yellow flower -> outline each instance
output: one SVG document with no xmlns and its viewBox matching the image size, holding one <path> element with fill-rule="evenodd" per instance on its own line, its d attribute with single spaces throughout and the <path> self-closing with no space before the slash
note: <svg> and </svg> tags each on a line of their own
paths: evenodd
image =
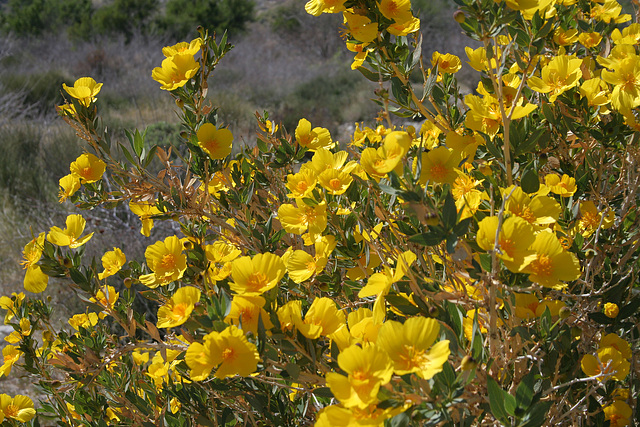
<svg viewBox="0 0 640 427">
<path fill-rule="evenodd" d="M 411 20 L 413 17 L 411 10 L 411 4 L 410 0 L 381 0 L 379 5 L 379 9 L 383 16 L 387 18 L 396 22 L 405 22 Z"/>
<path fill-rule="evenodd" d="M 602 80 L 615 86 L 611 94 L 611 105 L 625 115 L 629 113 L 631 109 L 640 106 L 640 57 L 634 54 L 630 54 L 612 64 L 602 64 L 609 68 L 613 68 L 613 71 L 606 70 L 602 70 L 601 75 Z"/>
<path fill-rule="evenodd" d="M 352 176 L 348 173 L 334 169 L 327 169 L 318 176 L 318 182 L 329 194 L 336 195 L 344 194 L 351 184 L 353 180 Z"/>
<path fill-rule="evenodd" d="M 303 319 L 302 316 L 302 306 L 301 301 L 291 301 L 278 309 L 277 314 L 283 330 L 296 329 L 306 337 L 310 339 L 316 339 L 322 336 L 327 336 L 332 334 L 345 324 L 345 318 L 344 313 L 337 308 L 335 302 L 329 298 L 324 297 L 315 299 Z"/>
<path fill-rule="evenodd" d="M 205 123 L 197 130 L 198 145 L 213 159 L 223 159 L 229 155 L 232 149 L 233 135 L 231 131 L 225 128 L 217 129 L 212 123 Z"/>
<path fill-rule="evenodd" d="M 578 29 L 571 29 L 565 30 L 559 27 L 554 33 L 553 38 L 554 42 L 560 46 L 565 46 L 574 44 L 578 39 Z"/>
<path fill-rule="evenodd" d="M 610 420 L 610 427 L 618 427 L 627 426 L 631 423 L 631 418 L 633 415 L 633 410 L 627 403 L 622 400 L 615 400 L 613 403 L 603 408 L 603 412 L 605 413 L 605 420 Z"/>
<path fill-rule="evenodd" d="M 603 219 L 603 213 L 599 212 L 593 201 L 580 202 L 580 216 L 574 229 L 586 238 L 592 235 L 602 225 L 602 229 L 608 229 L 614 225 L 615 213 L 610 209 L 608 209 L 607 214 Z"/>
<path fill-rule="evenodd" d="M 538 233 L 535 240 L 530 249 L 534 251 L 536 258 L 529 263 L 522 271 L 529 274 L 529 279 L 533 282 L 549 288 L 560 289 L 564 287 L 561 281 L 573 281 L 580 277 L 580 265 L 576 257 L 573 253 L 564 250 L 560 242 L 552 231 L 545 230 Z"/>
<path fill-rule="evenodd" d="M 157 325 L 158 328 L 172 328 L 184 324 L 188 319 L 196 304 L 200 299 L 201 293 L 199 289 L 191 286 L 187 286 L 178 289 L 172 297 L 163 306 L 159 307 L 157 316 L 158 320 Z"/>
<path fill-rule="evenodd" d="M 316 186 L 317 178 L 315 171 L 310 168 L 305 168 L 300 170 L 300 172 L 296 174 L 289 174 L 287 177 L 287 182 L 286 187 L 290 192 L 286 197 L 295 198 L 300 198 L 309 197 Z"/>
<path fill-rule="evenodd" d="M 70 168 L 71 173 L 79 178 L 81 183 L 85 184 L 95 182 L 101 179 L 106 169 L 106 164 L 96 156 L 90 153 L 84 153 L 78 157 L 75 161 L 71 163 Z"/>
<path fill-rule="evenodd" d="M 4 296 L 0 297 L 0 308 L 8 311 L 5 315 L 4 322 L 6 325 L 15 315 L 17 310 L 20 306 L 25 297 L 24 293 L 20 292 L 19 294 L 13 292 L 11 297 Z"/>
<path fill-rule="evenodd" d="M 617 27 L 611 33 L 611 38 L 616 45 L 623 44 L 636 45 L 640 40 L 640 24 L 636 23 L 633 23 L 622 29 L 622 33 Z"/>
<path fill-rule="evenodd" d="M 437 51 L 433 52 L 431 62 L 434 67 L 437 65 L 439 73 L 448 73 L 453 74 L 458 72 L 461 68 L 461 63 L 460 58 L 455 55 L 449 53 L 445 54 L 442 54 Z"/>
<path fill-rule="evenodd" d="M 79 102 L 86 107 L 96 100 L 96 96 L 100 91 L 103 84 L 101 83 L 97 83 L 92 77 L 82 77 L 75 81 L 73 87 L 70 87 L 63 83 L 63 88 L 71 97 L 78 99 Z"/>
<path fill-rule="evenodd" d="M 529 78 L 529 87 L 533 90 L 542 93 L 550 93 L 549 102 L 554 102 L 559 95 L 572 88 L 578 85 L 579 81 L 582 76 L 582 72 L 580 68 L 582 64 L 582 60 L 578 58 L 567 55 L 558 55 L 542 68 L 541 77 L 533 76 Z"/>
<path fill-rule="evenodd" d="M 566 305 L 561 301 L 556 301 L 546 298 L 541 301 L 539 299 L 535 294 L 531 294 L 515 293 L 515 314 L 518 318 L 525 319 L 530 319 L 541 316 L 547 308 L 549 308 L 551 316 L 558 316 L 561 308 Z"/>
<path fill-rule="evenodd" d="M 535 259 L 534 252 L 528 248 L 535 242 L 534 230 L 531 225 L 521 218 L 516 216 L 511 216 L 503 221 L 498 238 L 498 248 L 497 255 L 511 272 L 517 273 L 522 271 L 527 265 Z M 480 222 L 476 240 L 479 246 L 486 251 L 491 251 L 495 249 L 496 234 L 498 226 L 498 217 L 493 216 L 491 217 L 486 217 Z"/>
<path fill-rule="evenodd" d="M 322 148 L 329 149 L 335 146 L 328 129 L 319 127 L 311 128 L 311 124 L 307 119 L 301 118 L 295 131 L 296 140 L 300 146 L 304 147 L 311 151 L 314 151 Z"/>
<path fill-rule="evenodd" d="M 415 317 L 407 320 L 404 324 L 394 321 L 388 321 L 383 324 L 378 333 L 377 345 L 387 352 L 394 365 L 394 372 L 399 375 L 414 373 L 424 379 L 429 379 L 442 370 L 442 366 L 447 360 L 450 353 L 448 340 L 443 340 L 433 345 L 439 334 L 440 327 L 438 321 L 434 319 L 421 317 Z"/>
<path fill-rule="evenodd" d="M 580 33 L 578 39 L 583 46 L 587 48 L 591 48 L 595 47 L 599 45 L 602 39 L 602 34 L 595 32 L 589 32 L 587 33 Z M 613 31 L 619 31 L 617 28 Z M 612 38 L 613 40 L 613 35 Z"/>
<path fill-rule="evenodd" d="M 351 13 L 346 11 L 343 12 L 344 20 L 347 25 L 349 32 L 355 40 L 361 43 L 368 43 L 372 42 L 377 38 L 378 32 L 378 25 L 376 22 L 372 22 L 368 17 Z"/>
<path fill-rule="evenodd" d="M 20 422 L 25 423 L 29 421 L 35 417 L 36 413 L 33 402 L 29 397 L 21 395 L 17 395 L 13 398 L 6 394 L 0 394 L 0 413 L 4 414 L 4 417 L 16 420 Z"/>
<path fill-rule="evenodd" d="M 616 333 L 609 333 L 601 338 L 599 345 L 600 349 L 607 347 L 612 347 L 620 352 L 621 356 L 625 359 L 629 360 L 631 358 L 632 354 L 631 348 L 629 343 L 615 334 Z"/>
<path fill-rule="evenodd" d="M 66 228 L 63 230 L 56 226 L 51 227 L 46 239 L 51 243 L 58 246 L 68 246 L 71 248 L 77 248 L 85 244 L 93 236 L 93 232 L 87 235 L 80 237 L 84 230 L 86 222 L 82 216 L 78 214 L 74 215 L 69 215 L 66 220 Z"/>
<path fill-rule="evenodd" d="M 225 322 L 236 325 L 246 332 L 251 332 L 256 336 L 258 333 L 259 320 L 261 319 L 265 330 L 270 330 L 273 326 L 268 314 L 264 309 L 265 299 L 260 296 L 249 296 L 235 295 L 231 303 L 231 307 L 229 313 L 225 318 Z"/>
<path fill-rule="evenodd" d="M 138 202 L 131 200 L 129 203 L 129 208 L 134 214 L 139 216 L 142 222 L 142 227 L 140 231 L 144 236 L 149 237 L 150 235 L 150 231 L 153 227 L 154 222 L 150 216 L 160 214 L 161 212 L 155 205 L 155 203 L 142 201 Z"/>
<path fill-rule="evenodd" d="M 420 27 L 420 19 L 412 16 L 408 20 L 404 21 L 398 21 L 391 24 L 387 27 L 387 31 L 391 34 L 399 37 L 404 36 L 419 31 Z"/>
<path fill-rule="evenodd" d="M 4 363 L 0 367 L 0 377 L 9 375 L 11 371 L 12 367 L 19 359 L 23 352 L 19 351 L 17 347 L 10 345 L 6 345 L 2 350 L 3 357 Z"/>
<path fill-rule="evenodd" d="M 285 231 L 289 233 L 300 235 L 307 231 L 311 234 L 318 234 L 323 232 L 327 225 L 326 201 L 324 201 L 314 206 L 309 206 L 303 201 L 297 198 L 296 203 L 297 207 L 290 204 L 282 204 L 278 210 L 278 218 Z"/>
<path fill-rule="evenodd" d="M 580 93 L 583 97 L 587 98 L 589 105 L 596 106 L 604 106 L 610 102 L 610 93 L 608 85 L 604 81 L 599 78 L 591 78 L 583 82 L 579 89 Z M 609 110 L 607 109 L 603 109 L 603 114 Z"/>
<path fill-rule="evenodd" d="M 25 290 L 36 293 L 43 292 L 46 288 L 48 284 L 49 276 L 43 273 L 41 269 L 37 264 L 42 255 L 45 237 L 45 233 L 41 232 L 38 237 L 33 239 L 24 247 L 22 264 L 26 270 L 24 281 Z"/>
<path fill-rule="evenodd" d="M 532 225 L 537 229 L 547 228 L 551 224 L 555 223 L 560 216 L 561 208 L 558 202 L 552 198 L 545 195 L 536 195 L 530 198 L 519 186 L 512 191 L 513 187 L 508 187 L 503 192 L 504 197 L 510 196 L 506 203 L 506 211 L 512 214 L 520 217 Z"/>
<path fill-rule="evenodd" d="M 604 312 L 607 317 L 612 318 L 612 319 L 617 317 L 619 313 L 619 309 L 617 304 L 606 302 L 604 308 Z"/>
<path fill-rule="evenodd" d="M 393 131 L 385 136 L 382 146 L 376 149 L 371 147 L 365 148 L 361 155 L 360 163 L 365 172 L 372 178 L 378 181 L 396 168 L 410 148 L 412 143 L 412 138 L 407 132 L 397 131 Z"/>
<path fill-rule="evenodd" d="M 96 303 L 106 309 L 107 312 L 113 310 L 115 303 L 119 297 L 119 293 L 114 290 L 116 289 L 112 286 L 107 286 L 103 288 L 98 290 L 95 297 L 89 298 L 92 302 Z M 104 312 L 99 314 L 100 319 L 105 317 Z"/>
<path fill-rule="evenodd" d="M 563 174 L 562 177 L 554 173 L 552 173 L 545 176 L 545 184 L 549 187 L 550 191 L 563 197 L 569 197 L 576 193 L 577 188 L 575 178 L 571 177 L 566 174 Z"/>
<path fill-rule="evenodd" d="M 73 328 L 79 331 L 81 328 L 90 329 L 98 323 L 98 315 L 92 312 L 90 313 L 83 313 L 77 314 L 71 317 L 68 322 Z"/>
<path fill-rule="evenodd" d="M 113 251 L 109 251 L 104 254 L 101 259 L 102 265 L 105 270 L 97 275 L 100 281 L 115 274 L 119 271 L 126 262 L 126 258 L 124 254 L 121 249 L 114 247 Z"/>
<path fill-rule="evenodd" d="M 393 366 L 389 357 L 384 351 L 371 344 L 363 346 L 353 345 L 341 351 L 338 357 L 338 364 L 342 370 L 346 372 L 348 376 L 332 372 L 326 374 L 327 385 L 342 405 L 348 408 L 353 407 L 365 408 L 379 401 L 377 397 L 380 386 L 388 383 L 393 373 Z"/>
<path fill-rule="evenodd" d="M 80 179 L 77 175 L 73 174 L 69 174 L 59 179 L 59 184 L 60 189 L 59 194 L 59 202 L 62 203 L 74 194 L 81 186 Z"/>
<path fill-rule="evenodd" d="M 305 9 L 307 13 L 314 16 L 318 16 L 323 13 L 337 13 L 345 10 L 344 4 L 346 0 L 309 0 L 305 5 Z"/>
<path fill-rule="evenodd" d="M 206 379 L 213 368 L 219 366 L 214 376 L 221 379 L 237 375 L 248 376 L 255 372 L 259 358 L 256 346 L 248 341 L 244 335 L 243 331 L 233 325 L 220 332 L 214 331 L 205 336 L 203 344 L 195 342 L 190 345 L 185 356 L 185 360 L 191 371 L 190 375 L 192 380 L 199 381 Z"/>
<path fill-rule="evenodd" d="M 440 146 L 433 150 L 422 154 L 422 160 L 420 178 L 420 183 L 424 185 L 428 182 L 442 184 L 447 183 L 452 184 L 458 176 L 457 169 L 460 158 L 458 154 L 444 146 Z"/>
<path fill-rule="evenodd" d="M 145 252 L 145 257 L 149 268 L 153 273 L 141 276 L 140 279 L 146 286 L 154 288 L 160 285 L 165 285 L 169 283 L 180 279 L 186 270 L 186 255 L 182 253 L 183 249 L 183 243 L 175 236 L 169 236 L 163 241 L 159 241 L 148 247 Z"/>
<path fill-rule="evenodd" d="M 164 47 L 161 52 L 168 58 L 180 54 L 196 55 L 199 51 L 201 47 L 202 43 L 202 38 L 196 38 L 189 43 L 185 42 L 181 42 L 171 46 Z"/>
<path fill-rule="evenodd" d="M 391 418 L 403 412 L 409 408 L 410 404 L 407 404 L 396 407 L 379 408 L 375 403 L 363 409 L 357 407 L 346 408 L 342 405 L 331 405 L 319 410 L 315 427 L 348 427 L 365 426 L 380 427 L 384 426 L 386 420 Z"/>
<path fill-rule="evenodd" d="M 205 255 L 210 264 L 206 274 L 212 282 L 225 279 L 231 272 L 231 262 L 239 256 L 241 252 L 237 247 L 229 243 L 222 241 L 217 241 L 212 244 L 205 246 Z"/>
<path fill-rule="evenodd" d="M 598 350 L 597 357 L 590 354 L 584 355 L 581 361 L 581 367 L 584 373 L 590 377 L 597 377 L 603 380 L 612 379 L 623 381 L 629 372 L 630 365 L 628 360 L 624 359 L 621 353 L 613 347 L 605 347 Z"/>
<path fill-rule="evenodd" d="M 185 85 L 198 71 L 200 64 L 193 58 L 195 57 L 187 52 L 182 54 L 177 54 L 163 60 L 161 67 L 154 68 L 152 72 L 152 78 L 161 84 L 161 89 L 172 91 Z"/>
<path fill-rule="evenodd" d="M 233 282 L 230 283 L 231 290 L 243 296 L 258 296 L 275 287 L 285 274 L 286 270 L 285 264 L 279 256 L 271 253 L 256 254 L 253 258 L 248 256 L 238 258 L 232 262 L 231 275 Z"/>
</svg>

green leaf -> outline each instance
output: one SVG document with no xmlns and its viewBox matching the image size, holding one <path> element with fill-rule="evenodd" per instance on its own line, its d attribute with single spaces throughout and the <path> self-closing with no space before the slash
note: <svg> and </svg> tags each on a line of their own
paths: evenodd
<svg viewBox="0 0 640 427">
<path fill-rule="evenodd" d="M 388 294 L 385 298 L 387 302 L 388 302 L 394 307 L 404 314 L 408 316 L 413 316 L 419 314 L 420 310 L 403 296 L 399 295 Z"/>
<path fill-rule="evenodd" d="M 457 211 L 453 197 L 451 193 L 452 192 L 448 192 L 445 198 L 445 201 L 442 213 L 442 218 L 444 226 L 447 231 L 451 231 L 455 225 L 457 221 Z"/>
<path fill-rule="evenodd" d="M 592 320 L 600 324 L 606 325 L 607 324 L 613 324 L 615 320 L 608 317 L 603 313 L 601 312 L 593 312 L 588 314 L 588 317 Z"/>
<path fill-rule="evenodd" d="M 500 387 L 498 383 L 490 376 L 487 376 L 487 381 L 489 400 L 491 411 L 495 418 L 504 424 L 510 425 L 508 414 L 506 408 L 506 404 L 507 396 L 511 397 L 514 400 L 513 405 L 515 409 L 515 399 Z M 510 402 L 509 406 L 511 406 Z"/>
<path fill-rule="evenodd" d="M 540 187 L 539 177 L 537 172 L 533 168 L 525 171 L 521 180 L 521 186 L 523 191 L 527 193 L 534 193 L 538 191 Z"/>
<path fill-rule="evenodd" d="M 411 236 L 408 240 L 411 242 L 419 244 L 425 246 L 434 246 L 442 242 L 445 237 L 444 233 L 436 231 L 431 231 L 427 233 L 423 233 Z"/>
<path fill-rule="evenodd" d="M 553 401 L 542 401 L 534 405 L 528 413 L 523 417 L 519 427 L 539 427 L 545 424 L 546 420 L 546 416 L 549 409 L 553 403 Z"/>
<path fill-rule="evenodd" d="M 535 381 L 535 371 L 531 370 L 528 374 L 523 377 L 521 381 L 516 390 L 516 394 L 515 399 L 518 407 L 527 410 L 531 404 L 533 400 L 534 391 L 533 389 Z"/>
</svg>

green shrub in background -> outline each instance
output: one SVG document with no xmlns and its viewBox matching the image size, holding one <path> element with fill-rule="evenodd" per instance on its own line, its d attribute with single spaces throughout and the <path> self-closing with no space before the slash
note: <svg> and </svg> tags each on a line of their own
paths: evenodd
<svg viewBox="0 0 640 427">
<path fill-rule="evenodd" d="M 227 30 L 231 33 L 236 33 L 245 30 L 245 24 L 254 19 L 254 2 L 249 0 L 169 0 L 166 5 L 166 11 L 157 21 L 159 32 L 174 38 L 185 38 L 192 34 L 194 27 L 201 25 L 208 30 L 220 32 Z"/>
<path fill-rule="evenodd" d="M 21 37 L 30 37 L 66 31 L 70 38 L 77 40 L 85 40 L 92 37 L 107 35 L 123 35 L 128 43 L 133 35 L 139 33 L 144 35 L 159 34 L 174 38 L 184 38 L 199 24 L 213 31 L 228 30 L 235 33 L 243 31 L 247 22 L 254 19 L 254 4 L 252 0 L 169 0 L 163 8 L 156 0 L 114 0 L 96 8 L 90 0 L 9 0 L 4 6 L 0 6 L 0 31 L 14 34 Z"/>
</svg>

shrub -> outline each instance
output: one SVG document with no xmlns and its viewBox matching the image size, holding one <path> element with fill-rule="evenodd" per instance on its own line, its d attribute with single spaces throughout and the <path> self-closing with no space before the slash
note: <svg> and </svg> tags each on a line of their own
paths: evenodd
<svg viewBox="0 0 640 427">
<path fill-rule="evenodd" d="M 194 1 L 184 0 L 169 0 L 166 5 L 165 14 L 158 19 L 158 25 L 162 33 L 174 38 L 180 39 L 188 37 L 193 33 L 193 28 L 200 25 L 213 32 L 222 32 L 226 30 L 233 34 L 244 31 L 247 22 L 253 20 L 254 2 L 250 0 L 198 0 Z"/>
<path fill-rule="evenodd" d="M 234 135 L 207 98 L 211 73 L 232 47 L 202 30 L 199 38 L 163 49 L 166 57 L 151 75 L 174 99 L 181 122 L 181 149 L 151 144 L 147 132 L 126 132 L 127 141 L 115 141 L 98 116 L 102 84 L 87 76 L 64 88 L 69 100 L 58 111 L 86 144 L 87 152 L 77 157 L 60 183 L 60 197 L 83 209 L 128 209 L 141 220 L 140 232 L 147 237 L 159 222 L 175 231 L 150 241 L 143 257 L 132 258 L 126 247 L 106 248 L 100 264 L 84 255 L 94 235 L 81 214 L 68 215 L 65 223 L 35 234 L 24 250 L 25 290 L 36 293 L 46 290 L 50 277 L 60 278 L 75 290 L 87 309 L 69 319 L 70 328 L 55 328 L 50 321 L 53 306 L 18 292 L 0 299 L 6 323 L 15 329 L 5 350 L 0 375 L 8 374 L 16 362 L 32 374 L 48 398 L 38 412 L 62 423 L 141 425 L 480 425 L 627 425 L 639 420 L 633 408 L 638 399 L 639 306 L 637 277 L 640 265 L 638 113 L 636 25 L 620 28 L 627 18 L 615 4 L 461 0 L 457 20 L 467 35 L 484 46 L 466 50 L 470 65 L 481 74 L 476 93 L 461 96 L 457 78 L 462 59 L 444 52 L 423 60 L 418 25 L 407 2 L 395 0 L 376 2 L 309 0 L 305 9 L 311 14 L 344 12 L 346 41 L 355 54 L 353 68 L 378 85 L 375 99 L 381 110 L 374 129 L 358 123 L 348 146 L 341 150 L 323 124 L 301 118 L 292 132 L 259 113 L 257 142 L 233 156 Z M 33 402 L 24 396 L 1 395 L 3 417 L 36 424 Z M 394 126 L 395 117 L 426 119 L 421 127 Z M 424 81 L 419 85 L 408 80 L 417 68 Z M 325 94 L 315 90 L 302 94 L 317 100 Z"/>
</svg>

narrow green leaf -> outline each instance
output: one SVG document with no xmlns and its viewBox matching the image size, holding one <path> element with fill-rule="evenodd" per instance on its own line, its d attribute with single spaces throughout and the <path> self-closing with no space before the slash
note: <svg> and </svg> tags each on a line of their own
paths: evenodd
<svg viewBox="0 0 640 427">
<path fill-rule="evenodd" d="M 491 376 L 487 376 L 487 381 L 489 400 L 491 411 L 495 418 L 504 424 L 510 424 L 508 415 L 505 406 L 505 394 L 509 395 L 507 394 Z"/>
</svg>

